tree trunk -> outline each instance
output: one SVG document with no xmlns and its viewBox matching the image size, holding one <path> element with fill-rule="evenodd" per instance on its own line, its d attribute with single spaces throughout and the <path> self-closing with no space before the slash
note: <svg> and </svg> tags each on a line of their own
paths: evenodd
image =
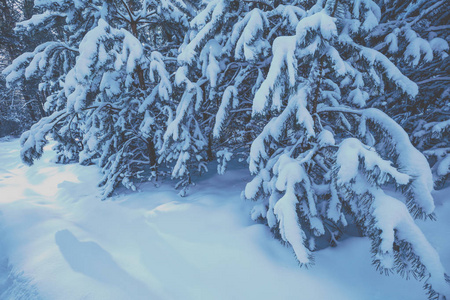
<svg viewBox="0 0 450 300">
<path fill-rule="evenodd" d="M 150 170 L 153 172 L 157 172 L 157 156 L 156 152 L 155 145 L 152 138 L 150 136 L 147 140 L 147 152 L 149 157 L 150 165 Z"/>
<path fill-rule="evenodd" d="M 33 122 L 37 122 L 37 120 L 33 107 L 31 103 L 31 99 L 28 94 L 23 94 L 24 100 L 26 104 L 25 105 L 30 116 Z"/>
</svg>

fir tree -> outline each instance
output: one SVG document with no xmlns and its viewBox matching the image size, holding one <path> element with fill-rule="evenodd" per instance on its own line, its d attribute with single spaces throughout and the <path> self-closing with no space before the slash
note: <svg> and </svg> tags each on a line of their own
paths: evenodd
<svg viewBox="0 0 450 300">
<path fill-rule="evenodd" d="M 38 81 L 31 79 L 26 81 L 26 84 L 19 87 L 10 88 L 6 86 L 6 82 L 4 77 L 0 75 L 0 122 L 1 126 L 0 135 L 13 134 L 19 134 L 28 128 L 34 122 L 46 115 L 43 108 L 43 104 L 45 97 L 42 92 L 38 91 Z M 2 71 L 18 56 L 22 53 L 37 45 L 40 39 L 52 36 L 52 32 L 45 32 L 29 37 L 21 37 L 15 33 L 14 29 L 15 23 L 28 18 L 32 15 L 32 0 L 2 0 L 0 3 L 0 71 Z"/>
<path fill-rule="evenodd" d="M 270 45 L 277 34 L 296 32 L 294 24 L 306 13 L 303 9 L 292 5 L 281 5 L 267 12 L 264 10 L 272 8 L 272 4 L 264 1 L 247 2 L 237 1 L 216 0 L 208 3 L 193 19 L 185 42 L 178 57 L 179 68 L 175 76 L 175 83 L 181 91 L 179 103 L 174 120 L 170 123 L 164 137 L 164 145 L 161 152 L 166 161 L 173 162 L 172 177 L 181 178 L 180 184 L 183 188 L 180 194 L 185 194 L 185 189 L 191 181 L 191 172 L 206 170 L 206 162 L 217 159 L 219 173 L 223 173 L 226 162 L 234 156 L 242 160 L 247 159 L 249 146 L 259 130 L 262 122 L 251 120 L 252 100 L 255 91 L 262 81 L 271 59 Z"/>
<path fill-rule="evenodd" d="M 47 97 L 46 109 L 51 115 L 41 120 L 22 136 L 22 159 L 29 164 L 41 156 L 43 147 L 47 142 L 46 136 L 50 134 L 57 142 L 58 162 L 78 161 L 84 164 L 96 163 L 103 168 L 104 177 L 101 183 L 105 196 L 109 196 L 120 181 L 128 188 L 136 189 L 135 182 L 157 175 L 157 158 L 156 150 L 165 122 L 170 115 L 170 96 L 172 88 L 165 62 L 170 61 L 171 49 L 166 47 L 167 36 L 173 44 L 180 44 L 187 22 L 186 15 L 178 7 L 188 12 L 189 8 L 180 1 L 164 1 L 157 3 L 150 1 L 93 1 L 66 1 L 37 1 L 36 6 L 42 13 L 18 25 L 19 30 L 32 31 L 55 27 L 58 22 L 64 22 L 64 31 L 60 40 L 43 43 L 32 52 L 23 54 L 4 72 L 10 84 L 31 76 L 42 76 L 42 87 L 51 95 Z"/>
<path fill-rule="evenodd" d="M 219 138 L 242 133 L 243 139 L 225 139 L 223 146 L 235 151 L 250 141 L 249 169 L 256 176 L 246 187 L 244 196 L 258 202 L 252 213 L 252 218 L 263 220 L 281 240 L 292 247 L 301 265 L 312 264 L 316 242 L 325 239 L 334 245 L 350 220 L 372 241 L 373 262 L 383 274 L 393 271 L 423 279 L 431 298 L 442 298 L 449 295 L 446 275 L 437 255 L 414 222 L 414 218 L 433 218 L 434 203 L 430 193 L 433 189 L 433 180 L 427 160 L 410 142 L 407 134 L 397 123 L 380 110 L 367 107 L 373 99 L 390 92 L 399 99 L 412 99 L 418 95 L 418 86 L 408 78 L 381 52 L 366 45 L 366 39 L 371 31 L 379 25 L 382 10 L 372 1 L 294 1 L 290 3 L 256 2 L 247 3 L 217 0 L 209 2 L 191 23 L 191 31 L 178 59 L 181 66 L 177 73 L 176 84 L 184 84 L 184 91 L 174 120 L 165 135 L 165 141 L 173 146 L 168 155 L 176 153 L 175 178 L 189 172 L 188 165 L 206 159 L 208 137 Z M 385 193 L 386 187 L 395 185 L 406 196 L 406 203 Z M 225 127 L 227 116 L 233 116 L 233 125 Z M 223 153 L 216 151 L 221 161 Z"/>
</svg>

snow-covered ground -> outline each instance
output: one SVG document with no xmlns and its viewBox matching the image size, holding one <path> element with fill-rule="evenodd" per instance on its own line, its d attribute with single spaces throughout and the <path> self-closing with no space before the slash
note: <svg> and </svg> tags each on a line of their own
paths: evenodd
<svg viewBox="0 0 450 300">
<path fill-rule="evenodd" d="M 53 153 L 49 150 L 33 167 L 26 167 L 20 162 L 18 140 L 0 141 L 0 299 L 233 299 L 427 299 L 421 284 L 413 279 L 407 281 L 396 275 L 386 277 L 378 274 L 371 264 L 368 239 L 362 238 L 350 238 L 341 242 L 337 248 L 329 248 L 316 252 L 316 265 L 310 269 L 300 269 L 291 250 L 273 239 L 266 226 L 252 222 L 249 216 L 252 204 L 240 199 L 240 194 L 249 176 L 244 170 L 232 170 L 221 176 L 212 174 L 192 188 L 188 197 L 180 198 L 169 182 L 156 189 L 152 184 L 140 186 L 141 192 L 123 194 L 101 202 L 96 185 L 100 175 L 96 166 L 56 165 L 50 162 Z M 450 270 L 450 202 L 449 189 L 435 193 L 438 221 L 419 223 L 430 241 L 436 248 L 446 269 Z"/>
</svg>

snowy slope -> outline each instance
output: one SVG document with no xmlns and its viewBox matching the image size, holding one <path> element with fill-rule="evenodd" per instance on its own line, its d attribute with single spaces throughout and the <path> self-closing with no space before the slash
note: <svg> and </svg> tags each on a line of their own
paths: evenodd
<svg viewBox="0 0 450 300">
<path fill-rule="evenodd" d="M 51 163 L 52 152 L 48 151 L 33 167 L 25 167 L 19 162 L 19 140 L 0 141 L 0 299 L 359 299 L 426 299 L 421 283 L 414 280 L 407 281 L 396 275 L 386 277 L 378 274 L 371 265 L 368 240 L 363 238 L 350 238 L 342 242 L 337 248 L 321 250 L 316 254 L 316 264 L 311 270 L 300 269 L 291 250 L 272 238 L 266 226 L 252 222 L 249 215 L 252 204 L 239 198 L 249 174 L 242 170 L 232 170 L 221 176 L 210 176 L 191 189 L 189 197 L 180 198 L 169 182 L 156 189 L 150 184 L 141 186 L 139 193 L 125 193 L 107 201 L 100 201 L 96 184 L 100 175 L 95 166 L 57 165 Z M 440 254 L 445 267 L 450 271 L 450 219 L 450 201 L 446 201 L 450 190 L 435 192 L 438 222 L 419 223 Z"/>
</svg>

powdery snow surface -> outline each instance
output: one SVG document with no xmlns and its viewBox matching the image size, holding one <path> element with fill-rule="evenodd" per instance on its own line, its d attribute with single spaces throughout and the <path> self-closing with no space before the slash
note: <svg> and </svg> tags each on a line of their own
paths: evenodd
<svg viewBox="0 0 450 300">
<path fill-rule="evenodd" d="M 239 196 L 249 178 L 247 172 L 240 170 L 230 170 L 222 176 L 210 175 L 190 190 L 190 196 L 181 199 L 170 183 L 154 189 L 152 184 L 142 185 L 139 193 L 125 193 L 106 201 L 100 201 L 96 184 L 100 176 L 95 166 L 85 167 L 77 165 L 55 165 L 49 161 L 53 154 L 50 150 L 33 167 L 26 167 L 19 161 L 19 140 L 0 141 L 0 299 L 323 299 L 426 299 L 421 283 L 414 280 L 407 281 L 396 275 L 387 277 L 378 274 L 371 265 L 368 238 L 350 238 L 341 242 L 337 248 L 316 251 L 316 265 L 310 269 L 300 269 L 291 249 L 283 246 L 271 236 L 268 227 L 251 221 L 249 216 L 253 203 L 241 200 Z M 446 201 L 449 190 L 435 192 L 438 221 L 419 224 L 440 255 L 445 267 L 450 271 L 450 218 L 450 201 Z"/>
</svg>

